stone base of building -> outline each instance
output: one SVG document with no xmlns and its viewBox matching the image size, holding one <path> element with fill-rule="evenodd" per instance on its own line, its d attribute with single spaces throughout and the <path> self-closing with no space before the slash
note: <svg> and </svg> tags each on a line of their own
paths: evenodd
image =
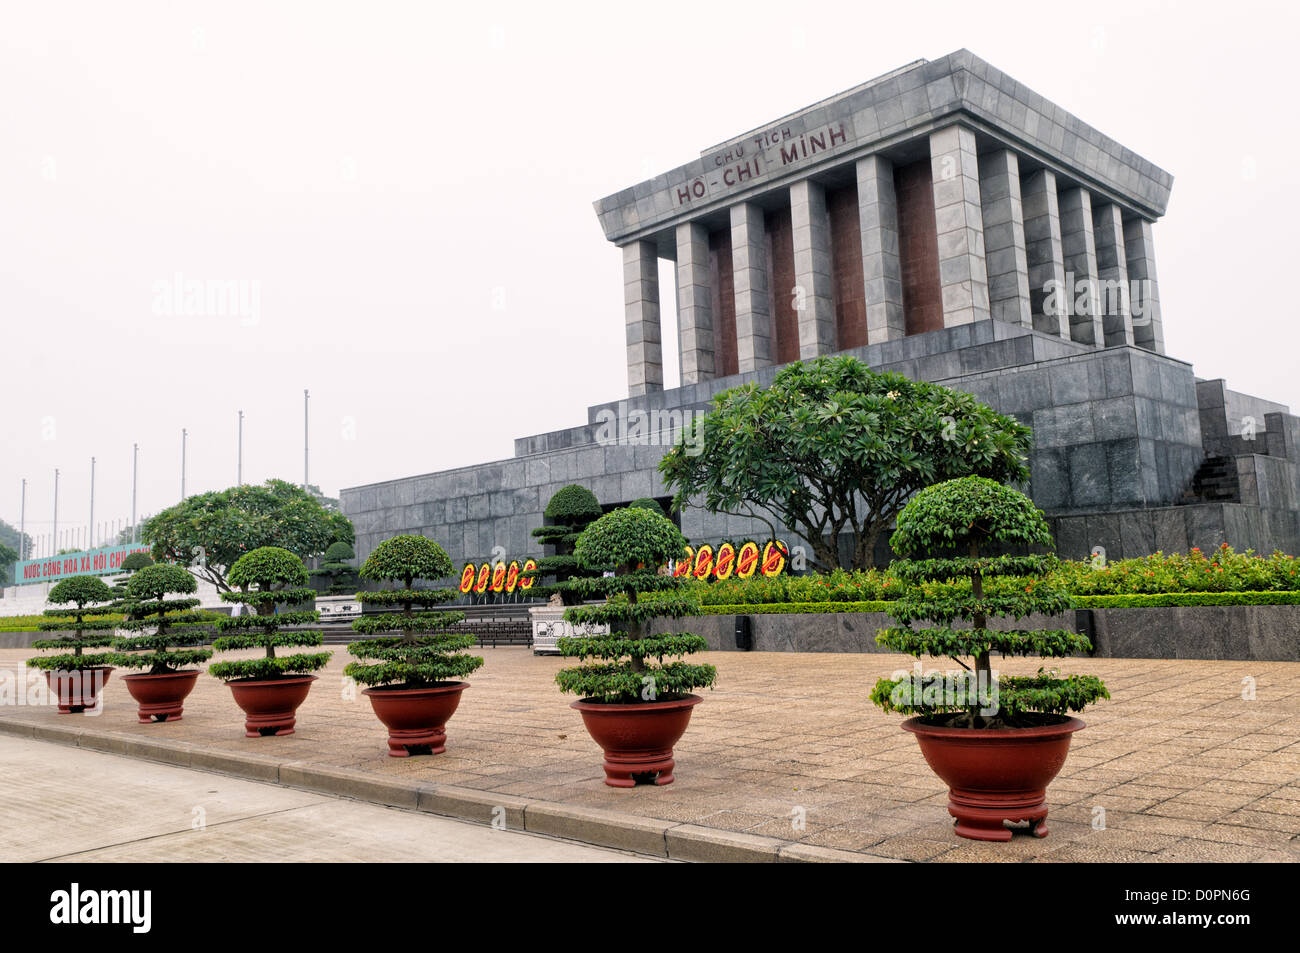
<svg viewBox="0 0 1300 953">
<path fill-rule="evenodd" d="M 1107 658 L 1149 658 L 1300 662 L 1300 641 L 1293 637 L 1300 624 L 1300 605 L 1266 605 L 1262 606 L 1205 606 L 1154 608 L 1116 608 L 1077 610 L 1061 616 L 1032 616 L 1024 625 L 1029 628 L 1066 628 L 1087 633 L 1094 643 L 1093 656 Z M 879 630 L 895 624 L 885 613 L 830 613 L 774 614 L 749 615 L 754 651 L 783 652 L 864 653 L 888 654 L 874 641 Z M 735 636 L 737 615 L 712 615 L 674 622 L 673 631 L 686 629 L 706 639 L 710 651 L 738 651 Z M 926 660 L 924 669 L 952 667 L 951 662 Z"/>
<path fill-rule="evenodd" d="M 1063 558 L 1085 558 L 1100 547 L 1110 560 L 1197 547 L 1207 551 L 1225 542 L 1240 550 L 1300 552 L 1300 420 L 1285 406 L 1228 390 L 1222 380 L 1197 379 L 1188 363 L 1135 346 L 1096 348 L 1002 321 L 988 320 L 839 352 L 860 359 L 877 371 L 895 371 L 967 392 L 1034 429 L 1029 493 L 1051 520 Z M 487 559 L 498 545 L 513 558 L 542 554 L 530 535 L 551 495 L 567 483 L 585 484 L 608 507 L 646 497 L 667 498 L 656 467 L 689 415 L 706 412 L 714 395 L 744 383 L 769 384 L 781 368 L 771 367 L 590 407 L 584 425 L 518 439 L 512 459 L 342 490 L 341 508 L 355 522 L 357 555 L 363 559 L 381 541 L 401 532 L 421 533 L 440 542 L 457 562 Z M 688 508 L 681 516 L 682 532 L 699 543 L 768 535 L 763 521 Z"/>
</svg>

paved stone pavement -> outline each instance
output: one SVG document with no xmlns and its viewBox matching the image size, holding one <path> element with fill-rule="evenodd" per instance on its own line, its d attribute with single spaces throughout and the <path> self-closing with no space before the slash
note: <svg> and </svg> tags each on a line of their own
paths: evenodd
<svg viewBox="0 0 1300 953">
<path fill-rule="evenodd" d="M 0 862 L 60 861 L 215 862 L 277 861 L 306 862 L 646 862 L 649 858 L 508 830 L 497 830 L 460 821 L 92 751 L 63 748 L 54 759 L 47 742 L 0 736 L 0 828 L 7 832 L 0 845 Z"/>
<path fill-rule="evenodd" d="M 244 739 L 241 715 L 223 684 L 202 676 L 180 723 L 139 725 L 118 672 L 107 684 L 104 712 L 97 717 L 57 715 L 52 708 L 0 706 L 0 725 L 69 726 L 125 738 L 188 742 L 209 751 L 253 754 L 270 762 L 295 762 L 362 771 L 369 777 L 459 788 L 590 808 L 890 858 L 918 861 L 1300 861 L 1300 664 L 1225 661 L 1070 659 L 1058 663 L 1063 672 L 1095 672 L 1105 680 L 1114 698 L 1084 713 L 1087 729 L 1076 734 L 1067 763 L 1049 791 L 1049 837 L 1016 836 L 1007 844 L 985 844 L 955 837 L 945 807 L 947 794 L 896 717 L 876 710 L 866 696 L 877 677 L 912 666 L 909 657 L 873 654 L 711 653 L 703 657 L 719 667 L 718 688 L 707 692 L 677 750 L 677 781 L 670 786 L 615 790 L 601 783 L 600 753 L 552 679 L 565 660 L 506 647 L 481 649 L 486 660 L 449 725 L 448 751 L 436 757 L 387 758 L 384 731 L 363 695 L 346 698 L 340 669 L 349 657 L 339 649 L 299 713 L 298 732 L 286 738 Z M 16 671 L 31 650 L 0 650 L 0 671 Z M 1041 664 L 1035 660 L 1000 660 L 1003 673 L 1029 673 Z"/>
</svg>

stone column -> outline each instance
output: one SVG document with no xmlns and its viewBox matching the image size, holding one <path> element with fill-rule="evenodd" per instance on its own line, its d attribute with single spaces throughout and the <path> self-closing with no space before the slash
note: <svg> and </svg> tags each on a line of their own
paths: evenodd
<svg viewBox="0 0 1300 953">
<path fill-rule="evenodd" d="M 898 339 L 905 336 L 897 202 L 892 163 L 880 156 L 869 156 L 857 161 L 857 180 L 867 324 L 867 343 Z"/>
<path fill-rule="evenodd" d="M 980 158 L 980 190 L 991 317 L 1027 328 L 1033 327 L 1031 308 L 1024 222 L 1018 159 L 1014 152 L 1003 149 Z"/>
<path fill-rule="evenodd" d="M 1124 244 L 1130 288 L 1137 288 L 1138 294 L 1131 295 L 1130 302 L 1135 345 L 1161 354 L 1165 353 L 1158 285 L 1152 238 L 1152 223 L 1139 218 L 1125 218 L 1124 223 Z"/>
<path fill-rule="evenodd" d="M 1044 169 L 1027 176 L 1022 183 L 1022 198 L 1032 322 L 1034 329 L 1069 339 L 1069 318 L 1063 295 L 1067 295 L 1055 173 Z"/>
<path fill-rule="evenodd" d="M 657 248 L 653 242 L 636 241 L 623 246 L 625 297 L 625 314 L 629 396 L 643 396 L 650 391 L 663 391 L 663 377 L 658 262 Z"/>
<path fill-rule="evenodd" d="M 694 384 L 715 377 L 714 348 L 714 330 L 710 281 L 708 230 L 694 221 L 677 225 L 677 296 L 681 378 L 682 385 Z"/>
<path fill-rule="evenodd" d="M 977 153 L 973 130 L 959 125 L 951 125 L 930 134 L 929 140 L 932 172 L 940 279 L 944 327 L 950 327 L 988 319 L 990 315 Z"/>
<path fill-rule="evenodd" d="M 1102 314 L 1105 346 L 1134 345 L 1134 339 L 1129 297 L 1129 284 L 1121 208 L 1113 203 L 1102 203 L 1093 206 L 1093 223 L 1099 284 L 1098 301 Z"/>
<path fill-rule="evenodd" d="M 764 214 L 762 209 L 750 203 L 741 203 L 730 209 L 731 237 L 737 344 L 738 369 L 742 373 L 773 364 L 771 293 L 765 244 Z"/>
<path fill-rule="evenodd" d="M 836 346 L 829 219 L 823 187 L 806 179 L 790 186 L 793 253 L 798 314 L 800 359 L 808 359 L 833 352 Z"/>
<path fill-rule="evenodd" d="M 1100 309 L 1097 302 L 1097 263 L 1090 194 L 1083 187 L 1072 187 L 1060 193 L 1059 202 L 1062 247 L 1067 283 L 1074 305 L 1070 312 L 1070 336 L 1075 341 L 1101 347 L 1105 344 Z"/>
</svg>

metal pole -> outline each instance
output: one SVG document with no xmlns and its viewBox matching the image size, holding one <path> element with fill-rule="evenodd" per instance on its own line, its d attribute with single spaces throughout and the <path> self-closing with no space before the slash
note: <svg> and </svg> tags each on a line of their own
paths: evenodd
<svg viewBox="0 0 1300 953">
<path fill-rule="evenodd" d="M 58 501 L 59 479 L 59 469 L 55 468 L 54 491 L 53 528 L 52 527 L 53 544 L 57 554 L 58 546 Z"/>
<path fill-rule="evenodd" d="M 26 542 L 25 527 L 25 507 L 26 485 L 27 481 L 23 477 L 22 484 L 20 511 L 20 530 L 19 549 L 23 560 L 30 558 Z"/>
<path fill-rule="evenodd" d="M 88 531 L 89 535 L 88 548 L 94 548 L 95 539 L 94 522 L 94 500 L 95 478 L 95 457 L 92 456 L 91 461 L 90 484 L 90 512 L 88 524 Z"/>
<path fill-rule="evenodd" d="M 135 543 L 137 539 L 136 523 L 138 463 L 138 443 L 133 445 L 133 473 L 132 496 L 131 529 L 132 534 L 130 542 Z"/>
<path fill-rule="evenodd" d="M 186 497 L 186 456 L 187 430 L 183 427 L 182 434 L 182 448 L 181 471 L 181 500 L 183 501 Z"/>
<path fill-rule="evenodd" d="M 242 485 L 242 444 L 243 422 L 244 414 L 241 409 L 238 413 L 238 451 L 237 474 L 237 485 Z"/>
<path fill-rule="evenodd" d="M 309 393 L 307 389 L 304 389 L 304 490 L 306 490 L 309 484 L 308 449 L 308 409 Z"/>
</svg>

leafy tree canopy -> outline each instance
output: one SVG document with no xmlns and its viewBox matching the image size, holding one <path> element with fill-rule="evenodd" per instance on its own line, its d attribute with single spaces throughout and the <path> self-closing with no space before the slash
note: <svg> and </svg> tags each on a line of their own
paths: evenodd
<svg viewBox="0 0 1300 953">
<path fill-rule="evenodd" d="M 576 484 L 571 484 L 562 488 L 551 497 L 544 511 L 545 518 L 564 524 L 587 523 L 601 515 L 602 509 L 597 497 L 586 487 Z"/>
<path fill-rule="evenodd" d="M 439 544 L 423 536 L 411 534 L 402 534 L 381 542 L 368 557 L 359 573 L 365 579 L 388 581 L 400 580 L 409 588 L 415 579 L 437 580 L 450 576 L 453 571 L 453 565 L 449 555 Z"/>
<path fill-rule="evenodd" d="M 114 593 L 107 584 L 98 577 L 81 575 L 62 580 L 53 586 L 47 596 L 47 601 L 56 604 L 75 604 L 80 609 L 90 604 L 105 603 L 112 599 Z"/>
<path fill-rule="evenodd" d="M 716 396 L 711 411 L 691 424 L 692 429 L 659 465 L 666 485 L 674 491 L 675 509 L 698 497 L 707 511 L 764 517 L 766 511 L 807 542 L 820 569 L 840 568 L 840 540 L 853 539 L 851 569 L 871 567 L 876 542 L 912 493 L 937 482 L 975 474 L 1008 483 L 1026 479 L 1030 431 L 1013 418 L 998 413 L 967 394 L 893 373 L 876 373 L 855 358 L 840 356 L 795 363 L 781 371 L 767 389 L 749 383 Z"/>
<path fill-rule="evenodd" d="M 301 559 L 322 555 L 331 544 L 338 541 L 350 543 L 355 539 L 351 522 L 339 512 L 328 509 L 314 495 L 287 481 L 272 479 L 261 485 L 243 485 L 193 496 L 149 519 L 144 526 L 141 539 L 152 546 L 154 559 L 189 566 L 192 572 L 226 592 L 232 588 L 225 574 L 243 554 L 267 545 L 284 549 Z"/>
<path fill-rule="evenodd" d="M 681 558 L 687 542 L 675 525 L 660 513 L 640 507 L 627 507 L 615 510 L 599 518 L 584 530 L 576 545 L 575 555 L 580 565 L 586 568 L 598 570 L 634 569 L 640 564 L 652 569 L 670 560 Z"/>
<path fill-rule="evenodd" d="M 128 554 L 123 560 L 119 568 L 124 572 L 133 572 L 150 565 L 153 565 L 154 561 L 148 553 L 140 552 Z"/>
</svg>

